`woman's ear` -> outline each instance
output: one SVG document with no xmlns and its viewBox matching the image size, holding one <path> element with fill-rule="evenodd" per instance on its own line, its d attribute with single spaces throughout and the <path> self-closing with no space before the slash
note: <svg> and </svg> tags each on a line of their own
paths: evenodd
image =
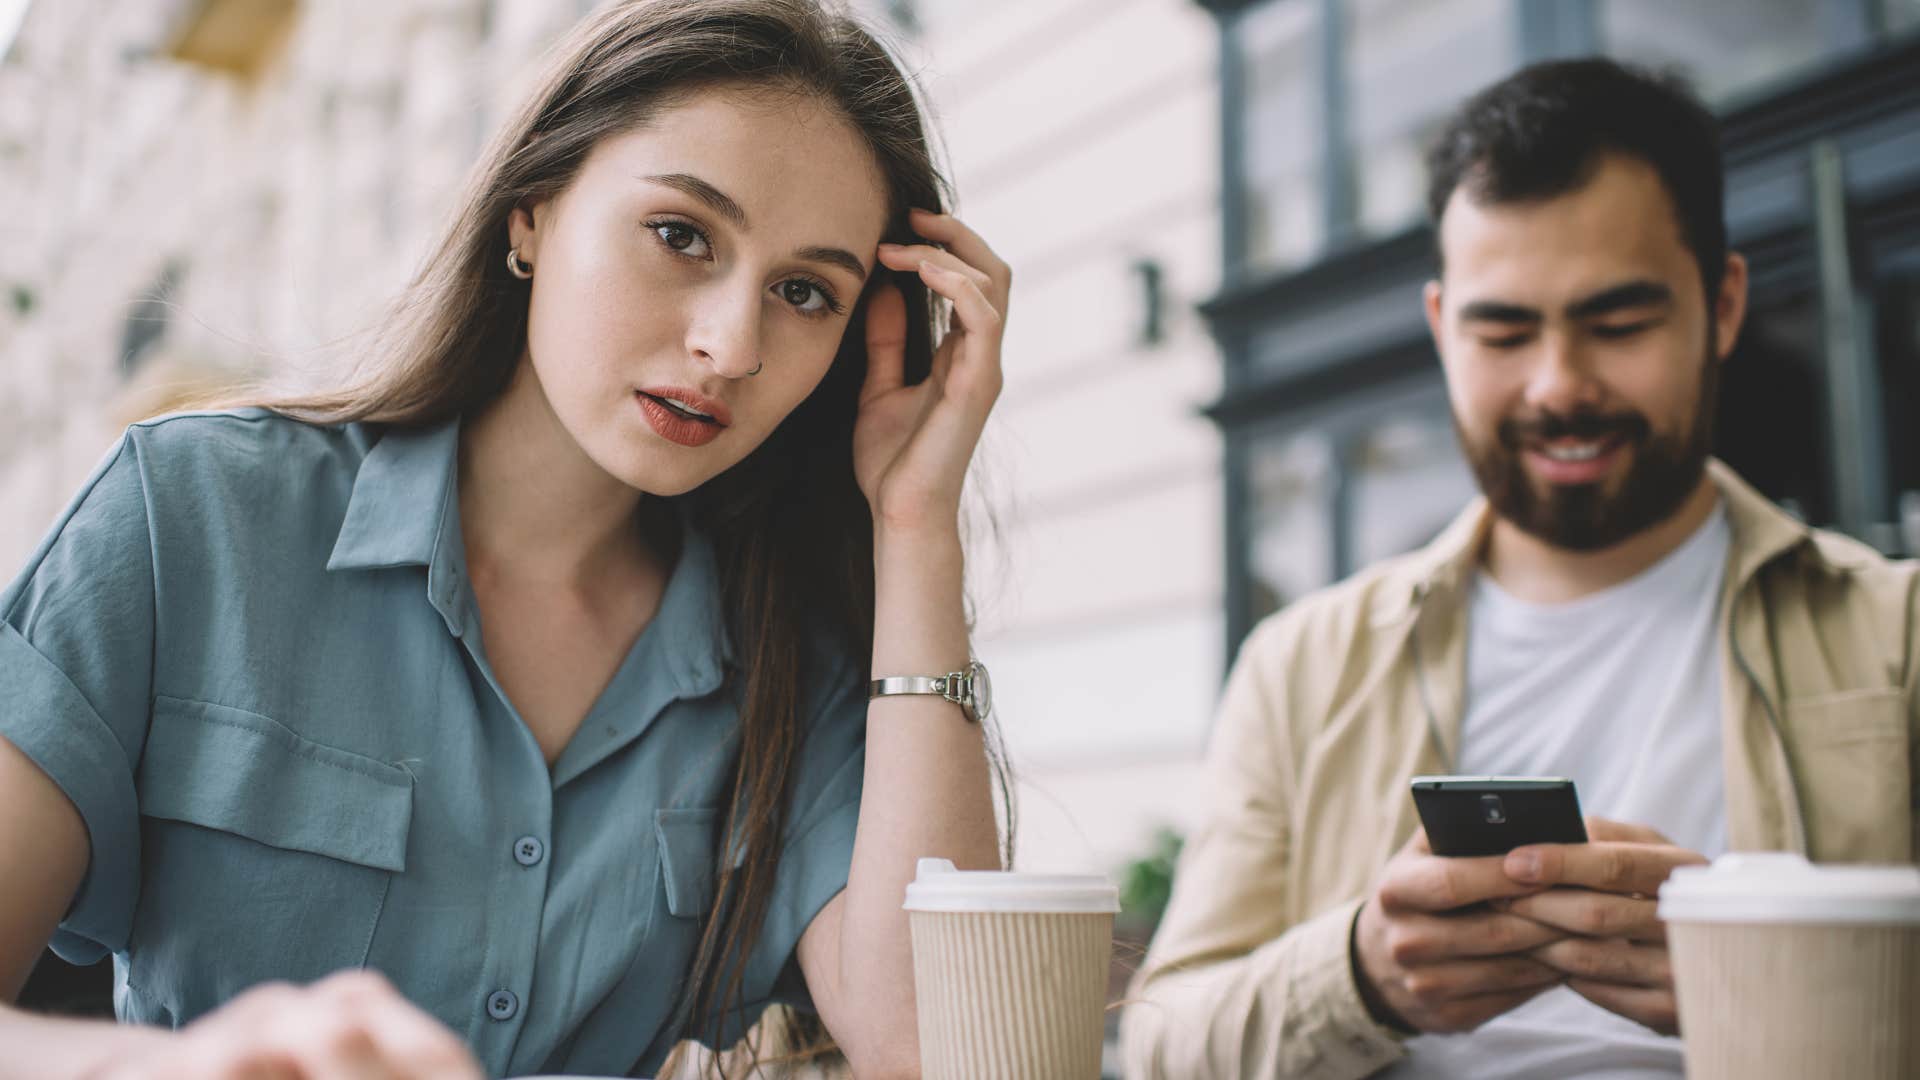
<svg viewBox="0 0 1920 1080">
<path fill-rule="evenodd" d="M 521 259 L 530 264 L 536 262 L 541 226 L 547 218 L 548 200 L 523 199 L 510 211 L 508 220 L 509 246 L 518 252 Z"/>
</svg>

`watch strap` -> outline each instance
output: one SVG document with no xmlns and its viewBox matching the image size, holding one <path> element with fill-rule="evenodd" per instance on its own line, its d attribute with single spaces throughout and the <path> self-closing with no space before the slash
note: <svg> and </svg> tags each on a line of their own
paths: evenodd
<svg viewBox="0 0 1920 1080">
<path fill-rule="evenodd" d="M 883 696 L 904 695 L 927 695 L 938 696 L 958 704 L 967 704 L 971 697 L 963 692 L 968 680 L 965 672 L 956 672 L 941 676 L 892 676 L 872 680 L 869 685 L 869 701 Z"/>
</svg>

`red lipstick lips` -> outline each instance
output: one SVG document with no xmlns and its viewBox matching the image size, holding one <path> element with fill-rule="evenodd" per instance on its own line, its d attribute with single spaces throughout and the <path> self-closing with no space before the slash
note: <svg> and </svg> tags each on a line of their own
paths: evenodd
<svg viewBox="0 0 1920 1080">
<path fill-rule="evenodd" d="M 639 389 L 634 395 L 644 417 L 656 433 L 676 444 L 691 447 L 704 446 L 719 436 L 731 422 L 731 413 L 724 404 L 686 389 L 671 387 Z"/>
</svg>

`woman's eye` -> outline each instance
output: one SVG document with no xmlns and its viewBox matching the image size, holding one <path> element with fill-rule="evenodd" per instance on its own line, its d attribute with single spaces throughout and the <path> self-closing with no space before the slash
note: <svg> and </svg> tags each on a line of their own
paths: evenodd
<svg viewBox="0 0 1920 1080">
<path fill-rule="evenodd" d="M 813 314 L 837 309 L 829 295 L 819 286 L 803 279 L 789 279 L 778 286 L 779 293 L 784 301 L 802 313 Z"/>
<path fill-rule="evenodd" d="M 696 229 L 689 225 L 675 222 L 656 222 L 649 226 L 664 244 L 675 251 L 690 257 L 706 257 L 709 253 L 708 244 L 705 237 Z"/>
</svg>

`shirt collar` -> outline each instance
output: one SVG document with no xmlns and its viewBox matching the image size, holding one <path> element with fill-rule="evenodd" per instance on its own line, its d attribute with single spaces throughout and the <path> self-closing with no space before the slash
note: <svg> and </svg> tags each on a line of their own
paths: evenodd
<svg viewBox="0 0 1920 1080">
<path fill-rule="evenodd" d="M 659 644 L 684 694 L 697 697 L 717 689 L 722 679 L 722 668 L 735 658 L 724 624 L 717 558 L 710 542 L 689 520 L 683 509 L 681 513 L 682 548 L 648 632 Z"/>
<path fill-rule="evenodd" d="M 1382 591 L 1381 607 L 1372 617 L 1376 625 L 1401 620 L 1431 593 L 1459 590 L 1472 580 L 1496 515 L 1483 495 L 1476 498 L 1434 541 L 1402 562 L 1401 581 L 1407 588 Z M 1719 490 L 1732 537 L 1728 586 L 1738 589 L 1764 565 L 1797 548 L 1810 548 L 1813 532 L 1752 489 L 1733 470 L 1717 459 L 1709 459 L 1706 471 Z"/>
<path fill-rule="evenodd" d="M 428 598 L 455 637 L 462 635 L 471 622 L 457 499 L 458 419 L 425 428 L 388 430 L 370 449 L 355 478 L 344 519 L 326 568 L 329 572 L 427 566 Z"/>
<path fill-rule="evenodd" d="M 356 570 L 432 564 L 437 554 L 458 538 L 455 471 L 458 443 L 458 420 L 452 420 L 424 429 L 388 429 L 365 455 L 354 481 L 345 516 L 326 568 L 330 570 Z"/>
<path fill-rule="evenodd" d="M 456 637 L 463 633 L 472 619 L 457 498 L 458 419 L 425 428 L 387 430 L 367 453 L 355 479 L 344 518 L 326 567 L 330 571 L 370 570 L 412 566 L 428 567 L 428 598 Z M 722 666 L 734 658 L 724 625 L 717 560 L 711 544 L 681 510 L 681 551 L 646 637 L 656 642 L 682 693 L 699 697 L 719 687 Z"/>
</svg>

